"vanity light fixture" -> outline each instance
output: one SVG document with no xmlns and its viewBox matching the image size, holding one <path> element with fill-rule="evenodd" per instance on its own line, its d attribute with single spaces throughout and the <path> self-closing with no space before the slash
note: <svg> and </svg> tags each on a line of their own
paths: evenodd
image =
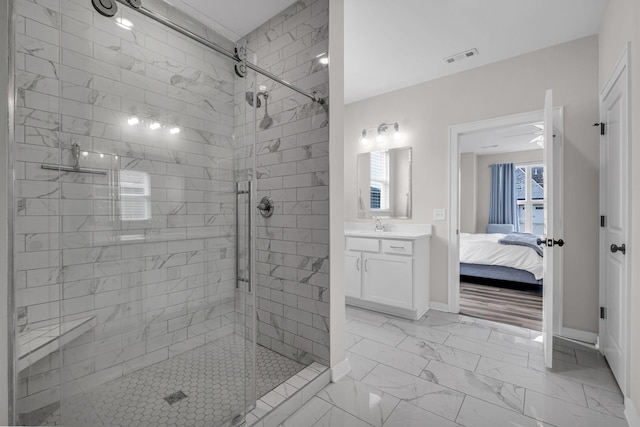
<svg viewBox="0 0 640 427">
<path fill-rule="evenodd" d="M 370 131 L 375 129 L 376 133 L 376 142 L 380 144 L 386 143 L 388 140 L 387 130 L 392 126 L 393 128 L 393 139 L 397 141 L 401 140 L 403 136 L 399 130 L 399 125 L 397 121 L 392 123 L 381 123 L 377 128 L 369 129 Z M 362 129 L 362 136 L 360 140 L 362 145 L 367 145 L 369 142 L 367 137 L 368 133 L 368 129 Z"/>
<path fill-rule="evenodd" d="M 127 121 L 130 126 L 134 126 L 140 123 L 140 122 L 139 118 L 135 116 L 131 116 Z"/>
<path fill-rule="evenodd" d="M 158 122 L 152 122 L 149 126 L 150 129 L 152 130 L 156 130 L 160 128 L 161 126 L 162 125 Z"/>
<path fill-rule="evenodd" d="M 170 128 L 169 132 L 174 135 L 180 133 L 181 129 L 179 127 L 175 126 L 175 127 Z"/>
</svg>

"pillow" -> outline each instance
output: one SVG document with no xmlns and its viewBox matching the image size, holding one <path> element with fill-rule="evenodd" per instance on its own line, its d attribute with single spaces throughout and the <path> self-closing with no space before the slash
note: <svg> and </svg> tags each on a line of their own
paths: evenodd
<svg viewBox="0 0 640 427">
<path fill-rule="evenodd" d="M 514 225 L 512 224 L 488 224 L 486 228 L 486 234 L 496 234 L 494 233 L 506 234 L 514 232 Z"/>
</svg>

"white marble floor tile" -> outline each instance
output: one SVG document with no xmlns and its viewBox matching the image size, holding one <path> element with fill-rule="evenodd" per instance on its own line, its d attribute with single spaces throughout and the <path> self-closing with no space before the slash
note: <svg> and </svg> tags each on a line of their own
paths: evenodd
<svg viewBox="0 0 640 427">
<path fill-rule="evenodd" d="M 440 311 L 439 310 L 429 309 L 423 318 L 438 318 L 446 320 L 452 322 L 458 322 L 463 316 L 459 314 L 452 313 Z"/>
<path fill-rule="evenodd" d="M 531 354 L 529 360 L 529 368 L 544 372 L 578 382 L 609 390 L 609 391 L 618 392 L 619 388 L 615 379 L 611 372 L 599 369 L 591 368 L 560 360 L 553 360 L 553 367 L 550 371 L 545 367 L 543 355 Z"/>
<path fill-rule="evenodd" d="M 445 345 L 485 357 L 491 358 L 497 360 L 513 365 L 524 367 L 528 366 L 529 355 L 527 352 L 517 349 L 483 341 L 474 340 L 468 338 L 452 335 L 445 341 Z"/>
<path fill-rule="evenodd" d="M 441 325 L 434 325 L 433 328 L 450 333 L 451 334 L 472 339 L 486 341 L 491 333 L 491 329 L 478 324 L 452 323 Z"/>
<path fill-rule="evenodd" d="M 477 374 L 470 371 L 449 366 L 432 360 L 420 376 L 420 377 L 429 381 L 445 386 L 488 402 L 500 406 L 522 413 L 524 403 L 525 389 L 496 379 Z"/>
<path fill-rule="evenodd" d="M 581 350 L 575 349 L 576 363 L 582 366 L 609 371 L 611 370 L 605 358 L 599 351 L 595 350 Z"/>
<path fill-rule="evenodd" d="M 352 334 L 386 344 L 395 347 L 407 336 L 404 333 L 397 331 L 385 329 L 368 323 L 357 320 L 353 320 L 346 325 L 346 330 Z"/>
<path fill-rule="evenodd" d="M 346 306 L 346 320 L 357 320 L 371 324 L 375 326 L 382 326 L 389 318 L 389 316 L 376 312 L 357 308 L 350 306 Z"/>
<path fill-rule="evenodd" d="M 470 396 L 466 396 L 458 416 L 456 422 L 467 427 L 541 427 L 543 426 L 554 427 L 548 424 L 543 424 L 530 417 L 491 404 Z"/>
<path fill-rule="evenodd" d="M 427 410 L 450 420 L 454 420 L 463 401 L 464 394 L 458 392 L 411 375 L 399 370 L 379 364 L 363 379 L 364 383 L 371 385 L 400 399 L 407 401 Z"/>
<path fill-rule="evenodd" d="M 362 339 L 362 337 L 346 332 L 345 335 L 345 345 L 347 350 L 350 348 Z"/>
<path fill-rule="evenodd" d="M 532 353 L 536 353 L 543 354 L 544 346 L 542 340 L 537 341 L 533 339 L 512 335 L 496 331 L 492 331 L 489 337 L 488 342 L 515 348 Z"/>
<path fill-rule="evenodd" d="M 374 361 L 355 353 L 347 352 L 347 357 L 351 366 L 351 370 L 347 376 L 359 381 L 363 379 L 378 363 Z"/>
<path fill-rule="evenodd" d="M 416 376 L 418 376 L 430 361 L 417 354 L 386 345 L 368 339 L 364 339 L 351 348 L 351 352 L 401 370 Z"/>
<path fill-rule="evenodd" d="M 587 385 L 583 385 L 587 400 L 588 407 L 602 413 L 615 416 L 619 418 L 624 418 L 624 398 L 621 392 L 614 392 L 594 387 Z"/>
<path fill-rule="evenodd" d="M 371 424 L 365 422 L 335 406 L 333 406 L 324 416 L 313 425 L 313 427 L 371 427 Z"/>
<path fill-rule="evenodd" d="M 441 344 L 448 338 L 449 334 L 448 332 L 443 331 L 433 328 L 408 321 L 396 319 L 391 319 L 382 327 L 385 329 L 395 330 L 409 336 L 423 340 Z"/>
<path fill-rule="evenodd" d="M 318 397 L 363 420 L 372 425 L 378 427 L 382 426 L 384 422 L 399 403 L 399 399 L 374 387 L 369 386 L 360 382 L 349 379 L 344 379 L 326 387 L 316 395 Z"/>
<path fill-rule="evenodd" d="M 507 364 L 493 359 L 482 357 L 475 372 L 487 376 L 545 394 L 549 396 L 586 407 L 586 399 L 582 385 L 573 381 L 554 375 L 532 369 L 524 368 Z"/>
<path fill-rule="evenodd" d="M 525 338 L 531 338 L 531 333 L 541 333 L 537 331 L 533 331 L 529 329 L 512 325 L 497 322 L 484 319 L 475 318 L 464 316 L 461 322 L 466 323 L 474 323 L 482 326 L 487 327 L 494 331 L 500 332 Z"/>
<path fill-rule="evenodd" d="M 402 401 L 401 401 L 384 424 L 383 427 L 423 427 L 427 426 L 442 427 L 459 427 L 460 425 L 454 422 L 441 417 L 412 404 Z"/>
<path fill-rule="evenodd" d="M 293 427 L 312 426 L 317 422 L 331 409 L 333 405 L 317 397 L 313 397 L 280 425 L 283 427 Z"/>
<path fill-rule="evenodd" d="M 444 345 L 439 344 L 412 337 L 407 337 L 399 344 L 397 348 L 417 354 L 427 359 L 434 360 L 450 365 L 474 371 L 481 356 L 468 352 Z"/>
<path fill-rule="evenodd" d="M 571 404 L 557 399 L 531 390 L 527 390 L 525 398 L 525 406 L 524 410 L 526 415 L 554 425 L 558 427 L 627 427 L 626 421 L 622 419 L 606 415 L 594 410 L 577 405 Z"/>
</svg>

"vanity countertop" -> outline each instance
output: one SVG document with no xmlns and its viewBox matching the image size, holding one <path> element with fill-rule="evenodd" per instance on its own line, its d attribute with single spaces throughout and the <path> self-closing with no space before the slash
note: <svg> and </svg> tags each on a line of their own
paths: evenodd
<svg viewBox="0 0 640 427">
<path fill-rule="evenodd" d="M 376 231 L 372 229 L 375 225 L 368 223 L 345 223 L 345 236 L 358 237 L 380 238 L 387 239 L 417 239 L 430 237 L 432 234 L 432 228 L 430 224 L 410 224 L 412 225 L 385 224 L 388 231 Z"/>
</svg>

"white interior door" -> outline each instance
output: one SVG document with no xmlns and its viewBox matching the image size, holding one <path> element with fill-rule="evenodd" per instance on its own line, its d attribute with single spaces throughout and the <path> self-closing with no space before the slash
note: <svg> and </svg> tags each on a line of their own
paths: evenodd
<svg viewBox="0 0 640 427">
<path fill-rule="evenodd" d="M 563 157 L 557 155 L 558 147 L 554 143 L 553 110 L 552 90 L 548 89 L 545 94 L 544 113 L 544 132 L 544 225 L 546 242 L 543 261 L 543 332 L 545 364 L 548 369 L 552 367 L 554 321 L 554 288 L 560 280 L 559 273 L 559 249 L 564 243 L 559 235 L 560 230 L 557 229 L 560 203 L 559 198 L 562 193 L 555 188 L 554 178 L 560 175 L 562 166 L 559 161 L 553 161 Z"/>
<path fill-rule="evenodd" d="M 601 213 L 604 217 L 601 221 L 601 264 L 601 306 L 605 310 L 601 313 L 600 332 L 601 348 L 621 389 L 625 393 L 626 381 L 626 366 L 627 290 L 627 266 L 626 247 L 628 212 L 627 184 L 628 180 L 628 139 L 629 135 L 628 108 L 628 84 L 626 62 L 623 67 L 619 66 L 601 95 L 601 121 L 604 125 L 604 133 L 601 137 Z"/>
</svg>

